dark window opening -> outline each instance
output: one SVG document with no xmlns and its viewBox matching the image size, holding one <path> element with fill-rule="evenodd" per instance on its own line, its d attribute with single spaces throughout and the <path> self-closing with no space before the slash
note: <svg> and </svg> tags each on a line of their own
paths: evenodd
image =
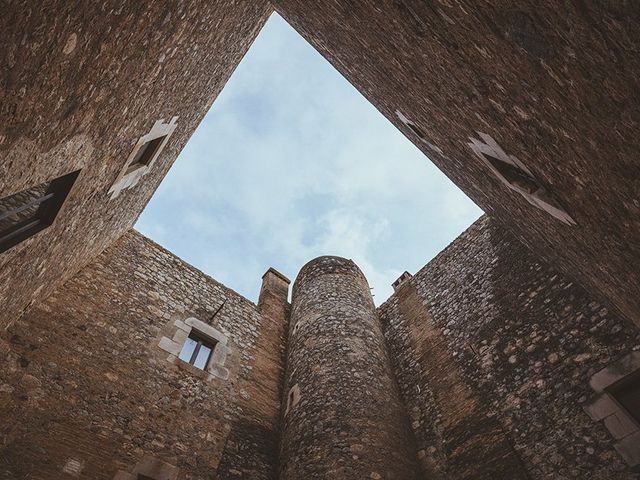
<svg viewBox="0 0 640 480">
<path fill-rule="evenodd" d="M 129 173 L 141 167 L 142 166 L 149 165 L 155 156 L 167 136 L 162 136 L 149 141 L 142 145 L 138 150 L 129 165 L 127 171 Z"/>
<path fill-rule="evenodd" d="M 483 155 L 491 164 L 510 184 L 518 187 L 530 194 L 533 194 L 541 188 L 537 181 L 520 168 L 483 152 Z"/>
<path fill-rule="evenodd" d="M 65 200 L 79 174 L 79 170 L 1 199 L 0 200 L 0 254 L 48 227 L 53 223 Z"/>
<path fill-rule="evenodd" d="M 613 396 L 619 405 L 640 425 L 640 371 L 621 380 L 607 389 L 608 393 Z"/>
<path fill-rule="evenodd" d="M 422 140 L 425 140 L 425 135 L 421 129 L 416 125 L 408 122 L 406 124 L 413 132 L 415 134 Z"/>
<path fill-rule="evenodd" d="M 202 370 L 206 369 L 208 363 L 216 343 L 206 339 L 192 331 L 186 340 L 179 355 L 180 359 Z"/>
</svg>

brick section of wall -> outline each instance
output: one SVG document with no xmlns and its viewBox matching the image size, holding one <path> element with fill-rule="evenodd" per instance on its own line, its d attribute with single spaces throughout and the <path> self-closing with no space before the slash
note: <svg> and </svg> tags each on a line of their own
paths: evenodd
<svg viewBox="0 0 640 480">
<path fill-rule="evenodd" d="M 401 403 L 367 281 L 352 261 L 337 257 L 319 257 L 303 267 L 295 281 L 289 335 L 281 443 L 281 480 L 294 480 L 318 478 L 407 480 L 417 478 L 415 451 L 405 411 Z"/>
<path fill-rule="evenodd" d="M 402 394 L 408 410 L 424 466 L 448 479 L 489 478 L 492 467 L 497 466 L 495 478 L 550 478 L 635 479 L 613 447 L 615 440 L 601 425 L 594 424 L 581 407 L 593 396 L 589 383 L 591 376 L 611 362 L 640 347 L 638 330 L 610 312 L 591 295 L 550 266 L 536 260 L 530 252 L 494 221 L 483 217 L 419 272 L 405 282 L 393 296 L 378 309 Z M 500 466 L 504 461 L 513 466 L 512 473 Z M 499 449 L 489 442 L 497 442 L 504 451 L 501 460 Z M 519 468 L 516 453 L 526 470 L 526 474 Z"/>
<path fill-rule="evenodd" d="M 638 165 L 640 109 L 640 9 L 635 1 L 568 1 L 507 2 L 394 0 L 317 0 L 312 5 L 306 0 L 272 0 L 277 10 L 394 124 L 485 211 L 515 233 L 532 250 L 616 305 L 631 321 L 640 322 L 640 201 L 640 169 Z M 479 131 L 492 136 L 508 155 L 515 155 L 578 223 L 569 227 L 526 201 L 521 195 L 507 188 L 469 148 L 470 138 L 479 139 Z"/>
<path fill-rule="evenodd" d="M 46 0 L 31 4 L 16 0 L 2 1 L 0 20 L 0 156 L 0 199 L 79 168 L 83 169 L 54 225 L 0 256 L 0 328 L 7 326 L 31 302 L 46 298 L 58 281 L 67 279 L 130 228 L 257 34 L 272 8 L 262 0 L 197 0 L 193 2 L 150 2 L 109 0 L 98 3 Z M 157 120 L 168 120 L 177 115 L 177 127 L 151 171 L 134 188 L 124 191 L 116 200 L 109 200 L 108 192 L 139 138 L 148 132 Z"/>
<path fill-rule="evenodd" d="M 3 354 L 0 372 L 0 417 L 4 420 L 0 429 L 0 479 L 67 479 L 62 469 L 81 469 L 78 479 L 111 480 L 118 469 L 128 473 L 147 454 L 179 467 L 182 479 L 216 478 L 240 478 L 274 479 L 277 436 L 274 421 L 279 411 L 279 382 L 271 373 L 284 368 L 274 364 L 281 355 L 281 339 L 274 339 L 276 316 L 263 320 L 256 305 L 187 264 L 132 230 L 55 292 L 44 303 L 31 309 L 3 335 L 0 345 Z M 179 359 L 168 361 L 169 354 L 158 346 L 161 338 L 175 332 L 175 322 L 192 316 L 203 320 L 227 337 L 229 349 L 225 363 L 229 378 L 208 377 Z"/>
</svg>

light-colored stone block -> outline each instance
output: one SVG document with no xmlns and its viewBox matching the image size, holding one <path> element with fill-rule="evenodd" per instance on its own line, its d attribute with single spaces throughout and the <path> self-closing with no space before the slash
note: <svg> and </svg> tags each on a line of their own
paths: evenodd
<svg viewBox="0 0 640 480">
<path fill-rule="evenodd" d="M 620 440 L 639 430 L 638 426 L 635 423 L 626 413 L 621 410 L 605 418 L 604 423 L 605 427 L 607 428 L 614 438 Z"/>
<path fill-rule="evenodd" d="M 637 468 L 640 466 L 640 431 L 626 437 L 618 443 L 614 445 L 619 454 L 621 455 L 629 466 Z"/>
<path fill-rule="evenodd" d="M 157 480 L 177 480 L 179 472 L 179 469 L 175 466 L 151 456 L 147 455 L 137 464 L 133 471 L 135 475 L 139 474 Z"/>
<path fill-rule="evenodd" d="M 180 346 L 184 345 L 185 342 L 188 337 L 190 332 L 181 329 L 177 329 L 174 334 L 172 341 L 180 345 Z"/>
<path fill-rule="evenodd" d="M 229 370 L 226 368 L 218 365 L 214 365 L 208 372 L 212 375 L 211 376 L 216 377 L 223 380 L 227 380 L 229 377 Z M 211 379 L 210 377 L 208 378 Z"/>
<path fill-rule="evenodd" d="M 190 332 L 191 328 L 190 326 L 186 325 L 183 321 L 179 320 L 177 320 L 174 322 L 174 326 L 181 330 L 183 330 L 187 332 L 187 333 Z"/>
<path fill-rule="evenodd" d="M 178 356 L 182 348 L 182 344 L 179 344 L 166 337 L 162 337 L 159 343 L 159 347 L 163 350 L 174 355 Z"/>
<path fill-rule="evenodd" d="M 640 369 L 640 351 L 635 351 L 606 367 L 598 372 L 591 378 L 590 383 L 591 387 L 596 391 L 600 392 L 625 377 Z"/>
<path fill-rule="evenodd" d="M 113 478 L 113 480 L 137 480 L 137 477 L 130 473 L 122 471 L 118 471 Z"/>
<path fill-rule="evenodd" d="M 589 415 L 592 420 L 599 421 L 613 414 L 619 410 L 619 407 L 607 393 L 603 393 L 597 397 L 594 401 L 583 407 L 584 411 Z"/>
<path fill-rule="evenodd" d="M 224 365 L 227 357 L 231 349 L 227 345 L 217 344 L 212 353 L 211 359 L 210 363 L 217 365 Z"/>
<path fill-rule="evenodd" d="M 189 326 L 193 328 L 203 335 L 209 338 L 218 342 L 223 345 L 226 345 L 228 340 L 226 336 L 222 333 L 213 327 L 195 318 L 191 317 L 184 322 Z"/>
</svg>

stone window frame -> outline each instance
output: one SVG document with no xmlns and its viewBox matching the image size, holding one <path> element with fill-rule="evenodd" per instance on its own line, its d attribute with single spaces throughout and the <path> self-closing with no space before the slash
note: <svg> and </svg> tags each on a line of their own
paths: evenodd
<svg viewBox="0 0 640 480">
<path fill-rule="evenodd" d="M 131 472 L 127 472 L 120 470 L 114 475 L 113 480 L 140 480 L 140 478 L 158 480 L 178 480 L 179 468 L 150 455 L 145 455 L 136 465 Z"/>
<path fill-rule="evenodd" d="M 640 426 L 622 405 L 618 403 L 615 397 L 611 392 L 611 388 L 633 376 L 640 374 L 640 351 L 635 351 L 609 365 L 592 376 L 589 383 L 596 395 L 590 402 L 583 406 L 584 411 L 593 421 L 602 422 L 604 426 L 617 441 L 614 447 L 634 472 L 640 472 Z"/>
<path fill-rule="evenodd" d="M 149 132 L 139 138 L 109 191 L 112 200 L 118 197 L 122 191 L 133 187 L 150 171 L 165 147 L 171 135 L 176 129 L 178 116 L 173 116 L 169 122 L 165 123 L 163 119 L 156 121 Z M 132 168 L 132 164 L 138 155 L 142 148 L 147 148 L 154 140 L 163 139 L 161 143 L 155 147 L 150 158 Z"/>
<path fill-rule="evenodd" d="M 31 238 L 52 225 L 55 221 L 63 207 L 79 175 L 81 170 L 77 170 L 9 195 L 0 199 L 0 222 L 13 218 L 19 218 L 0 230 L 0 254 Z M 28 217 L 21 217 L 24 213 L 34 209 Z M 17 201 L 17 205 L 9 206 Z M 26 195 L 27 199 L 22 198 Z"/>
<path fill-rule="evenodd" d="M 301 391 L 298 383 L 294 384 L 289 390 L 287 397 L 287 401 L 285 411 L 285 418 L 291 410 L 299 403 L 301 396 Z"/>
<path fill-rule="evenodd" d="M 439 147 L 432 143 L 427 140 L 426 135 L 422 129 L 413 121 L 406 117 L 400 110 L 396 110 L 395 113 L 397 117 L 403 125 L 409 129 L 412 133 L 414 135 L 431 150 L 438 154 L 443 155 L 443 151 Z"/>
<path fill-rule="evenodd" d="M 475 139 L 470 136 L 468 145 L 471 149 L 502 183 L 525 198 L 529 203 L 546 212 L 567 225 L 576 225 L 575 220 L 566 212 L 543 186 L 538 181 L 532 173 L 517 157 L 507 154 L 490 135 L 479 132 L 477 132 L 482 140 Z M 521 185 L 506 177 L 493 163 L 490 158 L 505 163 L 507 167 L 512 168 L 524 177 L 528 177 L 536 186 L 535 190 L 525 188 Z"/>
<path fill-rule="evenodd" d="M 159 348 L 170 354 L 166 360 L 184 369 L 209 381 L 217 379 L 226 380 L 229 378 L 229 370 L 224 366 L 227 357 L 232 352 L 228 344 L 228 337 L 215 328 L 194 317 L 190 317 L 183 321 L 178 319 L 173 324 L 173 334 L 172 338 L 163 336 L 158 344 Z M 187 338 L 192 334 L 192 330 L 197 335 L 206 339 L 210 340 L 214 347 L 212 351 L 206 368 L 202 370 L 180 359 L 179 355 Z"/>
</svg>

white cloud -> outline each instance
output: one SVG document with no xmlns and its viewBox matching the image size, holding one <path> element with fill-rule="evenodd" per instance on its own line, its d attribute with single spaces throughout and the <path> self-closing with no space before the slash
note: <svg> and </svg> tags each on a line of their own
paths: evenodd
<svg viewBox="0 0 640 480">
<path fill-rule="evenodd" d="M 256 299 L 262 273 L 272 265 L 293 279 L 301 266 L 316 255 L 332 254 L 354 259 L 366 275 L 380 304 L 391 292 L 390 285 L 404 269 L 415 272 L 482 213 L 436 167 L 277 15 L 272 17 L 161 185 L 136 227 L 187 261 L 251 299 Z"/>
</svg>

